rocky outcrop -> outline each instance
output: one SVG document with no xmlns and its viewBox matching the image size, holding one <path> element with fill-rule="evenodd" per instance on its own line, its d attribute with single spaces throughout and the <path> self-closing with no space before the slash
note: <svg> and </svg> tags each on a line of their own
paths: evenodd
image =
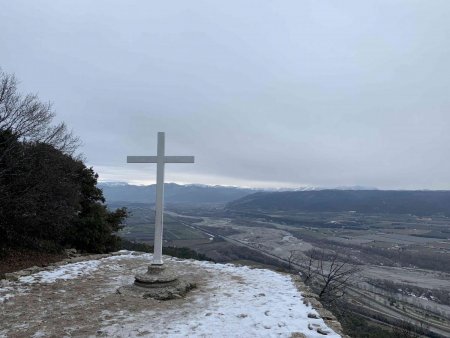
<svg viewBox="0 0 450 338">
<path fill-rule="evenodd" d="M 317 311 L 319 315 L 312 313 L 308 314 L 308 318 L 322 318 L 329 327 L 339 334 L 344 338 L 351 338 L 343 333 L 343 329 L 340 323 L 330 310 L 325 309 L 319 300 L 319 296 L 312 291 L 311 288 L 304 284 L 299 276 L 295 275 L 292 278 L 296 286 L 301 293 L 303 297 L 303 301 L 305 305 L 310 305 Z M 326 335 L 329 333 L 321 328 L 316 328 L 312 326 L 308 329 L 315 330 L 322 335 Z"/>
</svg>

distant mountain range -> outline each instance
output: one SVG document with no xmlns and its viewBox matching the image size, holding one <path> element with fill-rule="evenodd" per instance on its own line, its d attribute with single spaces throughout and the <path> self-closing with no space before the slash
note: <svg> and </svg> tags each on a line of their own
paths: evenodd
<svg viewBox="0 0 450 338">
<path fill-rule="evenodd" d="M 256 189 L 216 185 L 214 186 L 197 184 L 181 185 L 173 183 L 165 183 L 165 202 L 170 203 L 197 204 L 213 203 L 216 204 L 224 204 L 241 198 L 250 194 L 263 191 L 316 191 L 323 190 L 324 188 L 309 186 L 304 186 L 296 188 L 264 189 Z M 149 203 L 155 203 L 156 185 L 133 185 L 122 182 L 102 182 L 97 185 L 102 189 L 107 202 Z M 347 187 L 338 187 L 333 189 L 341 190 L 343 189 L 347 190 L 376 189 L 359 186 L 351 186 Z"/>
<path fill-rule="evenodd" d="M 450 191 L 428 191 L 424 190 L 412 191 L 386 190 L 359 190 L 365 187 L 341 187 L 334 189 L 325 189 L 306 187 L 284 191 L 265 191 L 247 188 L 220 186 L 196 185 L 181 185 L 173 183 L 165 183 L 165 203 L 198 205 L 201 204 L 226 204 L 226 209 L 238 211 L 255 211 L 259 210 L 272 211 L 331 212 L 353 211 L 363 213 L 380 213 L 426 215 L 439 214 L 450 215 Z M 99 187 L 103 190 L 107 203 L 119 202 L 134 203 L 155 203 L 156 185 L 140 186 L 123 183 L 99 183 Z"/>
<path fill-rule="evenodd" d="M 331 212 L 354 211 L 362 213 L 380 213 L 425 215 L 440 214 L 450 215 L 450 191 L 394 191 L 372 190 L 341 190 L 335 189 L 332 190 L 296 191 L 274 192 L 259 192 L 248 195 L 227 204 L 227 209 L 238 211 L 255 211 L 259 210 L 272 211 L 325 212 Z"/>
<path fill-rule="evenodd" d="M 223 204 L 235 200 L 252 193 L 258 190 L 243 188 L 220 186 L 194 185 L 181 185 L 173 183 L 165 183 L 165 202 L 170 203 L 197 204 Z M 98 186 L 102 189 L 107 202 L 151 203 L 155 203 L 156 185 L 142 186 L 132 185 L 124 183 L 99 183 Z"/>
</svg>

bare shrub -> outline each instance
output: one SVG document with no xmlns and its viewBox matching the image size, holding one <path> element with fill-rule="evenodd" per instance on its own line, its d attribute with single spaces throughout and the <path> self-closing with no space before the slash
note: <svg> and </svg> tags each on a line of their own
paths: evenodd
<svg viewBox="0 0 450 338">
<path fill-rule="evenodd" d="M 326 302 L 331 303 L 345 295 L 345 291 L 351 282 L 355 280 L 361 269 L 359 266 L 352 264 L 335 252 L 330 252 L 315 250 L 309 250 L 297 263 L 301 268 L 301 274 L 305 283 L 311 285 L 317 292 L 320 299 Z"/>
<path fill-rule="evenodd" d="M 9 150 L 14 144 L 14 140 L 33 143 L 43 143 L 48 144 L 68 155 L 73 155 L 80 143 L 78 138 L 76 138 L 63 122 L 53 125 L 52 123 L 55 116 L 50 103 L 42 103 L 35 94 L 22 95 L 18 92 L 17 85 L 17 81 L 14 75 L 7 74 L 0 70 L 0 130 L 5 136 L 8 132 L 9 137 L 4 137 L 0 140 L 3 151 L 0 154 L 0 160 L 9 154 Z"/>
</svg>

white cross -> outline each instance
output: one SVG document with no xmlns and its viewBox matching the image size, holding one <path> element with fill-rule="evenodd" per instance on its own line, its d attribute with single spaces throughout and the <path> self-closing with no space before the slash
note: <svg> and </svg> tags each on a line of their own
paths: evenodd
<svg viewBox="0 0 450 338">
<path fill-rule="evenodd" d="M 127 163 L 157 163 L 157 174 L 156 197 L 155 228 L 154 249 L 154 253 L 152 265 L 163 265 L 162 255 L 163 221 L 163 211 L 164 189 L 164 163 L 194 163 L 194 156 L 165 156 L 165 132 L 158 132 L 157 156 L 127 156 Z"/>
</svg>

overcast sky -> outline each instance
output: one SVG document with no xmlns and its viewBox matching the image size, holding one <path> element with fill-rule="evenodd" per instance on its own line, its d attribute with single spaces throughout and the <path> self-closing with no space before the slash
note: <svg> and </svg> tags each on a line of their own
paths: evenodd
<svg viewBox="0 0 450 338">
<path fill-rule="evenodd" d="M 0 66 L 5 72 L 17 74 L 22 92 L 37 92 L 42 100 L 53 102 L 58 119 L 66 122 L 83 141 L 82 152 L 103 180 L 153 184 L 155 180 L 155 164 L 126 164 L 126 155 L 156 155 L 156 132 L 166 131 L 166 155 L 196 155 L 196 164 L 167 164 L 166 179 L 175 182 L 270 187 L 318 186 L 325 187 L 358 185 L 396 189 L 450 189 L 450 0 L 303 1 L 143 1 L 79 1 L 12 1 L 0 0 Z"/>
</svg>

